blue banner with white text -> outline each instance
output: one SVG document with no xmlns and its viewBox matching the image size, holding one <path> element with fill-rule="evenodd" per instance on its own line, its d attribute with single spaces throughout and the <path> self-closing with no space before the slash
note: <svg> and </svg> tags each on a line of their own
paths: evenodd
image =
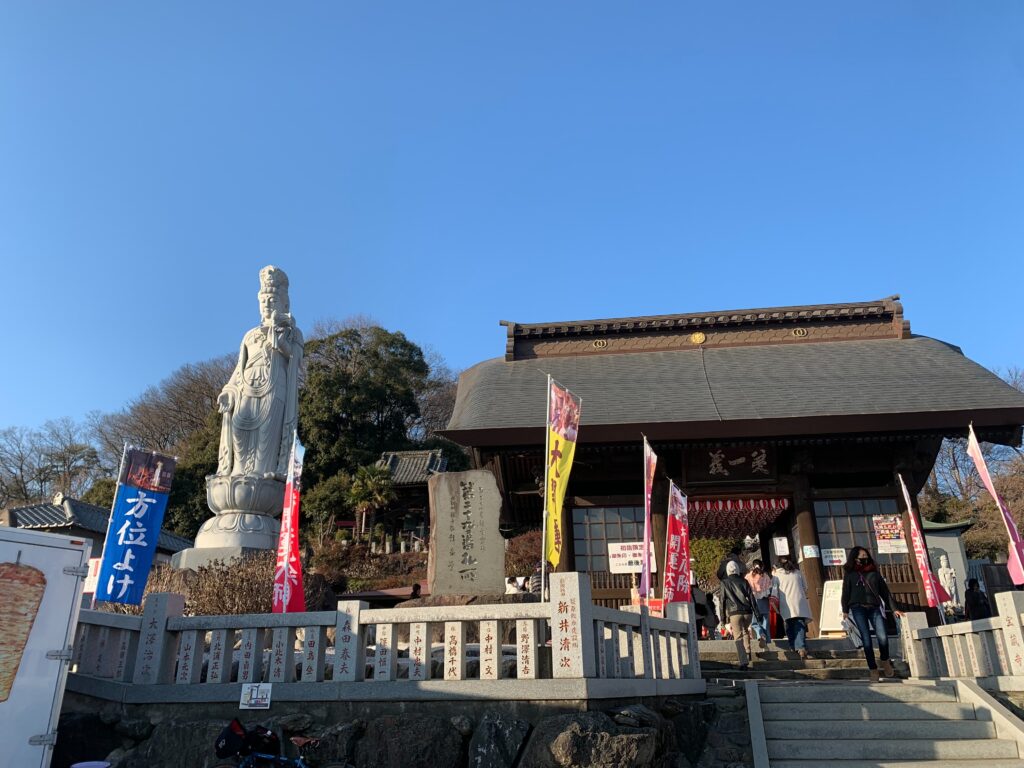
<svg viewBox="0 0 1024 768">
<path fill-rule="evenodd" d="M 174 458 L 136 449 L 128 449 L 122 465 L 106 537 L 95 598 L 102 601 L 136 605 L 141 603 L 149 573 L 156 551 L 176 462 Z"/>
</svg>

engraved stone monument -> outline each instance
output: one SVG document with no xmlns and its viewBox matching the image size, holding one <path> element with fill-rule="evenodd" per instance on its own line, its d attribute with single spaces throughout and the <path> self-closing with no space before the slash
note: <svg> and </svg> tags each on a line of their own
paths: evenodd
<svg viewBox="0 0 1024 768">
<path fill-rule="evenodd" d="M 473 470 L 464 472 L 452 472 L 432 475 L 428 482 L 430 506 L 430 546 L 428 562 L 428 582 L 430 595 L 503 595 L 505 586 L 504 569 L 505 558 L 504 543 L 499 530 L 501 498 L 494 475 L 489 470 Z"/>
<path fill-rule="evenodd" d="M 290 311 L 287 274 L 273 265 L 260 270 L 259 304 L 262 322 L 243 336 L 236 367 L 217 400 L 222 419 L 217 472 L 206 478 L 208 506 L 215 515 L 204 523 L 196 538 L 195 547 L 176 554 L 172 560 L 176 567 L 193 568 L 216 559 L 226 560 L 251 551 L 276 549 L 290 451 L 297 422 L 298 379 L 303 355 L 303 338 Z"/>
</svg>

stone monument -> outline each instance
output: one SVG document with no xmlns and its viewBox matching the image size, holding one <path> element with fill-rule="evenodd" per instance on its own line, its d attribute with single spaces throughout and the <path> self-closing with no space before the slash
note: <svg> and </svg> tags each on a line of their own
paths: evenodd
<svg viewBox="0 0 1024 768">
<path fill-rule="evenodd" d="M 195 539 L 195 547 L 176 554 L 171 561 L 176 567 L 193 568 L 216 559 L 226 560 L 251 551 L 276 549 L 291 445 L 297 423 L 298 378 L 303 354 L 303 338 L 290 311 L 287 276 L 281 269 L 269 265 L 260 271 L 259 302 L 262 322 L 244 335 L 235 369 L 219 395 L 218 407 L 222 416 L 217 473 L 206 477 L 207 503 L 214 516 L 204 523 Z"/>
<path fill-rule="evenodd" d="M 442 595 L 479 595 L 502 596 L 505 589 L 504 563 L 505 559 L 504 541 L 499 530 L 501 498 L 494 475 L 488 469 L 435 474 L 428 479 L 430 511 L 430 546 L 428 558 L 428 584 L 431 597 Z"/>
<path fill-rule="evenodd" d="M 961 605 L 958 584 L 958 575 L 955 569 L 950 566 L 949 560 L 947 555 L 944 554 L 940 556 L 940 566 L 938 570 L 938 574 L 939 582 L 949 595 L 951 599 L 943 605 L 952 605 L 957 606 Z"/>
</svg>

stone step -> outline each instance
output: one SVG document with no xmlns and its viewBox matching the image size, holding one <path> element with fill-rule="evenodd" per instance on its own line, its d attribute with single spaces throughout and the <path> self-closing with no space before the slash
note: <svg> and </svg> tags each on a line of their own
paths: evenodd
<svg viewBox="0 0 1024 768">
<path fill-rule="evenodd" d="M 769 741 L 806 739 L 829 740 L 841 733 L 843 739 L 902 740 L 933 739 L 995 739 L 996 733 L 992 721 L 969 720 L 947 721 L 934 720 L 862 721 L 845 721 L 839 722 L 822 720 L 805 722 L 787 721 L 769 721 L 764 724 L 766 737 Z"/>
<path fill-rule="evenodd" d="M 948 685 L 931 685 L 907 683 L 893 681 L 874 684 L 868 683 L 788 684 L 784 683 L 763 685 L 759 687 L 759 695 L 762 703 L 784 702 L 797 703 L 821 703 L 825 702 L 852 703 L 881 702 L 957 702 L 956 689 Z"/>
<path fill-rule="evenodd" d="M 1011 759 L 1000 759 L 966 760 L 962 759 L 946 760 L 879 761 L 875 760 L 836 760 L 829 763 L 837 768 L 1024 768 L 1024 760 Z M 771 760 L 771 768 L 817 768 L 821 764 L 818 758 L 807 760 Z"/>
<path fill-rule="evenodd" d="M 803 669 L 781 670 L 764 670 L 754 667 L 748 670 L 744 671 L 735 668 L 718 670 L 702 670 L 702 676 L 706 678 L 729 679 L 751 679 L 771 681 L 830 680 L 858 680 L 869 681 L 869 676 L 867 667 L 847 669 Z"/>
<path fill-rule="evenodd" d="M 751 661 L 751 668 L 768 671 L 802 669 L 847 668 L 856 668 L 867 669 L 866 661 L 862 657 L 858 659 L 812 659 L 802 660 L 798 659 L 770 660 L 756 658 Z M 712 669 L 735 668 L 737 663 L 735 655 L 732 658 L 724 661 L 701 661 L 701 669 Z"/>
<path fill-rule="evenodd" d="M 811 740 L 797 739 L 793 740 L 768 740 L 767 745 L 768 755 L 772 763 L 773 768 L 777 768 L 776 760 L 814 760 L 819 765 L 832 765 L 834 761 L 857 760 L 863 761 L 878 760 L 896 761 L 903 760 L 914 760 L 1019 759 L 1018 748 L 1016 742 L 992 739 L 937 740 L 929 739 L 900 739 L 888 741 L 870 741 L 854 739 Z"/>
<path fill-rule="evenodd" d="M 860 650 L 842 651 L 828 650 L 830 651 L 813 651 L 809 653 L 808 660 L 819 660 L 840 659 L 859 660 L 864 663 L 865 656 Z M 759 651 L 755 644 L 753 648 L 756 657 L 768 661 L 802 661 L 796 652 L 776 650 Z M 735 662 L 737 655 L 734 646 L 728 651 L 700 652 L 700 662 Z"/>
<path fill-rule="evenodd" d="M 762 716 L 765 722 L 774 721 L 830 721 L 947 720 L 974 720 L 976 716 L 973 705 L 950 702 L 923 702 L 903 702 L 833 703 L 824 708 L 818 703 L 772 703 L 762 706 Z M 836 728 L 845 728 L 846 722 L 836 722 Z"/>
</svg>

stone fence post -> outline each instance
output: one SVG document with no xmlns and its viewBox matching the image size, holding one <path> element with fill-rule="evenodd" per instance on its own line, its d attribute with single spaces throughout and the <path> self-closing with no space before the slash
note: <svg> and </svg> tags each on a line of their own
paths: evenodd
<svg viewBox="0 0 1024 768">
<path fill-rule="evenodd" d="M 903 614 L 900 626 L 901 632 L 900 640 L 903 654 L 909 666 L 912 677 L 919 678 L 936 676 L 936 673 L 932 670 L 927 651 L 922 641 L 914 637 L 914 631 L 928 628 L 927 616 L 923 611 Z"/>
<path fill-rule="evenodd" d="M 665 617 L 670 620 L 681 621 L 687 623 L 687 630 L 685 638 L 687 656 L 685 660 L 686 668 L 681 673 L 679 677 L 689 679 L 701 679 L 699 656 L 699 648 L 698 644 L 699 634 L 695 616 L 695 610 L 692 602 L 686 601 L 684 602 L 673 602 L 665 604 Z"/>
<path fill-rule="evenodd" d="M 133 684 L 157 684 L 173 682 L 178 650 L 178 633 L 166 631 L 169 618 L 179 618 L 183 615 L 185 601 L 183 596 L 175 593 L 152 593 L 145 598 L 133 677 Z"/>
<path fill-rule="evenodd" d="M 592 594 L 589 575 L 575 572 L 563 573 L 552 573 L 550 579 L 552 678 L 592 678 L 597 676 Z"/>
<path fill-rule="evenodd" d="M 344 682 L 363 681 L 365 673 L 365 637 L 366 629 L 362 622 L 361 612 L 368 609 L 368 603 L 361 601 L 339 601 L 337 605 L 337 617 L 335 631 L 335 651 L 333 677 L 334 682 Z"/>
<path fill-rule="evenodd" d="M 1024 593 L 1017 591 L 1006 591 L 995 595 L 999 624 L 1001 628 L 1007 657 L 1006 663 L 1012 676 L 1024 675 L 1024 634 L 1021 623 L 1021 614 L 1024 610 Z"/>
</svg>

